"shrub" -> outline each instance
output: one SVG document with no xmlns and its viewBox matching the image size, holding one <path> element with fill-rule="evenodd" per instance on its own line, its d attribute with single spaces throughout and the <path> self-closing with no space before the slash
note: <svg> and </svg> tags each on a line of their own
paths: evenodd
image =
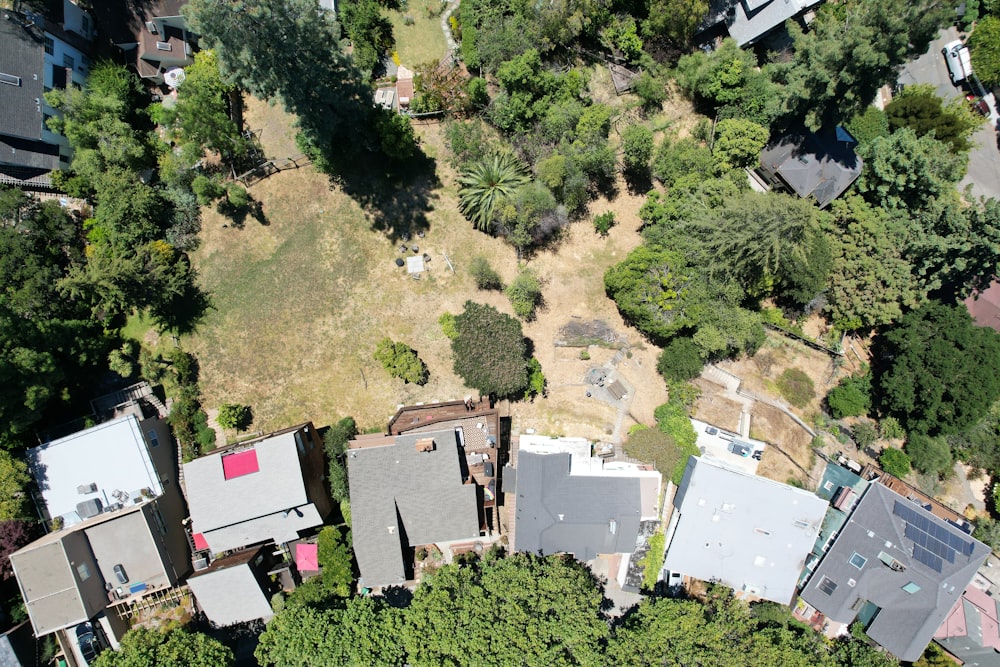
<svg viewBox="0 0 1000 667">
<path fill-rule="evenodd" d="M 481 394 L 502 397 L 519 395 L 528 387 L 527 356 L 527 347 L 520 322 L 488 305 L 467 301 L 461 314 L 456 317 L 457 336 L 451 341 L 455 373 L 460 376 L 468 387 L 479 390 Z"/>
<path fill-rule="evenodd" d="M 483 290 L 502 290 L 504 286 L 499 274 L 494 270 L 485 257 L 478 255 L 472 258 L 469 266 L 469 270 L 475 281 L 478 289 Z"/>
<path fill-rule="evenodd" d="M 428 375 L 426 367 L 413 349 L 402 343 L 397 343 L 386 337 L 379 342 L 373 355 L 393 377 L 402 379 L 406 382 L 421 385 L 427 383 Z"/>
<path fill-rule="evenodd" d="M 654 147 L 654 139 L 653 132 L 645 126 L 636 124 L 626 128 L 622 135 L 623 166 L 626 173 L 634 175 L 648 175 Z"/>
<path fill-rule="evenodd" d="M 701 394 L 701 389 L 696 385 L 689 382 L 672 381 L 668 380 L 666 384 L 670 401 L 674 401 L 680 403 L 686 410 L 690 410 Z"/>
<path fill-rule="evenodd" d="M 663 433 L 670 436 L 680 454 L 679 458 L 670 469 L 670 478 L 675 484 L 680 485 L 689 455 L 699 456 L 700 452 L 696 446 L 697 436 L 688 416 L 685 406 L 676 400 L 672 400 L 660 406 L 654 412 L 658 429 Z"/>
<path fill-rule="evenodd" d="M 217 419 L 218 424 L 225 429 L 233 429 L 237 431 L 245 431 L 253 421 L 253 414 L 250 406 L 235 404 L 223 404 L 219 409 L 219 413 Z"/>
<path fill-rule="evenodd" d="M 528 388 L 526 392 L 528 396 L 544 396 L 546 388 L 546 379 L 544 375 L 539 361 L 533 356 L 528 363 Z"/>
<path fill-rule="evenodd" d="M 530 270 L 526 269 L 521 271 L 511 284 L 506 288 L 505 292 L 510 301 L 516 315 L 526 321 L 534 320 L 536 308 L 542 303 L 541 285 L 536 275 Z"/>
<path fill-rule="evenodd" d="M 658 532 L 649 538 L 648 545 L 649 549 L 643 559 L 643 587 L 647 590 L 651 591 L 655 588 L 658 578 L 659 573 L 663 565 L 665 554 L 665 542 L 666 538 L 664 534 Z"/>
<path fill-rule="evenodd" d="M 881 437 L 885 439 L 900 439 L 906 437 L 906 433 L 897 419 L 891 416 L 886 416 L 880 423 L 880 429 Z"/>
<path fill-rule="evenodd" d="M 918 433 L 913 433 L 909 437 L 904 447 L 905 451 L 910 457 L 913 467 L 924 474 L 942 476 L 949 472 L 953 462 L 951 450 L 946 440 L 942 437 L 933 437 Z"/>
<path fill-rule="evenodd" d="M 867 415 L 871 408 L 871 375 L 867 371 L 859 375 L 853 375 L 843 380 L 827 394 L 826 401 L 832 415 L 837 419 L 854 416 Z"/>
<path fill-rule="evenodd" d="M 852 436 L 859 447 L 864 448 L 868 447 L 873 444 L 878 438 L 878 431 L 873 423 L 863 419 L 853 426 L 851 430 Z"/>
<path fill-rule="evenodd" d="M 796 368 L 790 368 L 785 370 L 777 380 L 776 384 L 782 396 L 793 406 L 803 408 L 816 396 L 813 382 L 805 372 Z"/>
<path fill-rule="evenodd" d="M 199 203 L 204 206 L 210 204 L 214 201 L 226 195 L 226 188 L 218 181 L 202 174 L 194 178 L 191 184 L 192 190 L 195 194 Z"/>
<path fill-rule="evenodd" d="M 901 450 L 893 448 L 886 448 L 879 458 L 879 463 L 883 470 L 888 473 L 897 477 L 902 478 L 909 474 L 911 469 L 911 462 L 909 456 Z"/>
<path fill-rule="evenodd" d="M 609 211 L 598 215 L 594 218 L 594 223 L 595 231 L 602 236 L 607 236 L 611 228 L 615 223 L 615 216 L 613 212 Z"/>
<path fill-rule="evenodd" d="M 586 360 L 590 360 L 591 356 L 587 350 L 582 350 L 579 355 L 579 359 L 586 361 Z"/>
<path fill-rule="evenodd" d="M 448 338 L 453 340 L 458 334 L 455 322 L 455 316 L 449 312 L 445 312 L 440 316 L 438 321 L 444 335 Z"/>
<path fill-rule="evenodd" d="M 660 354 L 657 363 L 657 370 L 667 381 L 682 382 L 695 378 L 701 373 L 704 363 L 700 355 L 700 349 L 691 338 L 683 337 L 677 337 L 670 341 Z"/>
</svg>

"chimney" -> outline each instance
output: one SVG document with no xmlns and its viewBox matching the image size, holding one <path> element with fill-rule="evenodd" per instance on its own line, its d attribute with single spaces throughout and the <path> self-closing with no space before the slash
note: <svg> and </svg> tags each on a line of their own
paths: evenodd
<svg viewBox="0 0 1000 667">
<path fill-rule="evenodd" d="M 421 438 L 415 441 L 415 448 L 416 452 L 429 452 L 435 450 L 435 442 L 433 438 Z"/>
</svg>

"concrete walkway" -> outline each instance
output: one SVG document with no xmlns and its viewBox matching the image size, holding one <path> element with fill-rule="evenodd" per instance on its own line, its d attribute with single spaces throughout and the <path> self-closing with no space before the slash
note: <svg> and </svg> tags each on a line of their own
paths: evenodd
<svg viewBox="0 0 1000 667">
<path fill-rule="evenodd" d="M 448 52 L 444 55 L 450 55 L 454 58 L 459 47 L 454 40 L 450 26 L 449 19 L 452 14 L 459 6 L 461 0 L 451 0 L 445 10 L 442 14 L 440 22 L 448 48 Z"/>
</svg>

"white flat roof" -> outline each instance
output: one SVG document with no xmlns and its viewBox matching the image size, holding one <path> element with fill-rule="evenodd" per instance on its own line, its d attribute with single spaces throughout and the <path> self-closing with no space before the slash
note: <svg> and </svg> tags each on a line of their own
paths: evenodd
<svg viewBox="0 0 1000 667">
<path fill-rule="evenodd" d="M 162 486 L 151 459 L 138 419 L 133 415 L 127 415 L 28 450 L 26 454 L 30 471 L 38 486 L 51 517 L 62 516 L 66 527 L 78 523 L 82 517 L 77 510 L 79 505 L 88 501 L 98 501 L 105 508 L 116 503 L 129 506 L 143 501 L 141 490 L 148 487 L 155 496 L 162 495 Z M 169 446 L 168 442 L 158 446 Z"/>
<path fill-rule="evenodd" d="M 715 461 L 690 457 L 682 483 L 674 500 L 680 516 L 666 553 L 665 565 L 667 569 L 703 580 L 718 580 L 736 591 L 788 605 L 792 601 L 798 578 L 822 524 L 829 503 L 810 492 L 736 470 Z"/>
</svg>

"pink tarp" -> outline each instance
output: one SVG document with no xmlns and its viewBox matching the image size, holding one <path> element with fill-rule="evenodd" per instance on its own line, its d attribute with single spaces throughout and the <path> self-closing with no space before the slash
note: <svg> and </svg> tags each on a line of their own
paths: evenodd
<svg viewBox="0 0 1000 667">
<path fill-rule="evenodd" d="M 208 544 L 202 533 L 194 533 L 193 538 L 195 549 L 199 551 L 206 550 L 209 548 Z"/>
<path fill-rule="evenodd" d="M 319 571 L 318 556 L 318 548 L 317 544 L 299 543 L 296 546 L 296 553 L 295 560 L 299 571 Z"/>
<path fill-rule="evenodd" d="M 227 455 L 222 457 L 224 477 L 227 480 L 231 479 L 259 471 L 257 455 L 255 450 L 241 452 Z"/>
</svg>

